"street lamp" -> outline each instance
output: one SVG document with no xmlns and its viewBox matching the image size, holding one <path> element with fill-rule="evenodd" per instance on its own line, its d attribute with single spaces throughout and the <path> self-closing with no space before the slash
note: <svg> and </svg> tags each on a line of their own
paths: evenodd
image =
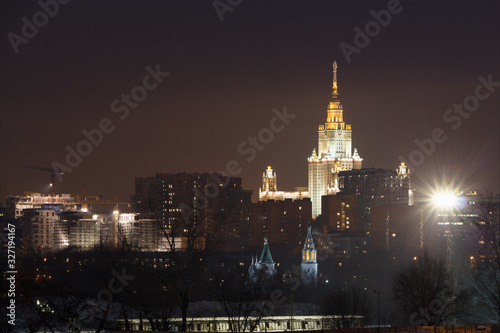
<svg viewBox="0 0 500 333">
<path fill-rule="evenodd" d="M 457 204 L 457 198 L 453 193 L 449 192 L 438 192 L 433 195 L 433 202 L 436 207 L 442 209 L 450 209 L 454 208 Z"/>
<path fill-rule="evenodd" d="M 457 208 L 459 203 L 457 195 L 451 192 L 438 192 L 434 194 L 432 200 L 435 208 L 439 210 L 441 215 L 445 218 L 447 217 L 448 221 L 444 220 L 440 223 L 443 225 L 448 225 L 447 230 L 445 230 L 446 244 L 447 250 L 446 248 L 447 264 L 448 268 L 451 269 L 456 270 L 455 263 L 455 246 L 456 248 L 455 239 L 455 222 L 453 217 L 455 213 L 455 208 Z M 454 272 L 453 276 L 454 284 L 456 281 L 456 272 Z"/>
<path fill-rule="evenodd" d="M 377 331 L 380 332 L 380 293 L 382 293 L 381 291 L 373 290 L 373 292 L 377 294 L 377 311 L 378 323 L 378 327 Z"/>
</svg>

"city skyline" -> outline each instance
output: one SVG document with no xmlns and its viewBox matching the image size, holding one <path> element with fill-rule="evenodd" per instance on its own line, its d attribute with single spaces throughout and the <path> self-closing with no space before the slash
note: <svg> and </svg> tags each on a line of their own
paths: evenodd
<svg viewBox="0 0 500 333">
<path fill-rule="evenodd" d="M 4 262 L 0 326 L 8 331 L 129 331 L 236 332 L 326 331 L 357 327 L 368 332 L 403 332 L 413 325 L 416 331 L 434 326 L 435 330 L 498 331 L 500 316 L 500 125 L 500 1 L 379 1 L 255 1 L 233 0 L 150 1 L 116 0 L 101 1 L 40 0 L 28 2 L 3 1 L 0 12 L 0 170 L 0 248 Z"/>
<path fill-rule="evenodd" d="M 13 35 L 23 36 L 23 17 L 32 22 L 35 14 L 42 10 L 38 4 L 7 4 L 2 21 L 2 84 L 0 192 L 2 198 L 27 191 L 48 192 L 49 175 L 21 167 L 27 165 L 50 167 L 55 162 L 66 165 L 67 147 L 76 151 L 79 143 L 100 127 L 102 137 L 96 134 L 89 154 L 73 161 L 74 169 L 55 184 L 57 193 L 81 193 L 85 186 L 89 193 L 126 201 L 133 192 L 134 178 L 151 176 L 157 173 L 200 172 L 218 172 L 238 163 L 243 189 L 253 190 L 253 202 L 257 199 L 262 173 L 269 164 L 280 174 L 279 189 L 286 190 L 307 185 L 307 159 L 316 143 L 317 125 L 325 122 L 326 109 L 331 97 L 331 63 L 337 61 L 340 99 L 344 107 L 344 120 L 353 126 L 353 144 L 363 157 L 363 167 L 396 169 L 404 157 L 412 165 L 411 157 L 424 156 L 424 162 L 411 170 L 416 182 L 427 187 L 448 186 L 499 192 L 499 117 L 498 68 L 499 48 L 495 24 L 496 3 L 445 3 L 389 2 L 360 4 L 320 2 L 306 6 L 294 1 L 286 5 L 242 3 L 221 14 L 209 3 L 139 5 L 131 2 L 117 10 L 117 2 L 96 5 L 72 3 L 60 4 L 57 12 L 38 28 L 35 35 L 16 45 Z M 481 96 L 476 112 L 456 111 L 455 106 L 469 102 L 479 89 Z M 287 118 L 281 131 L 261 132 L 285 111 L 294 117 Z M 249 152 L 252 137 L 258 137 L 260 132 L 267 140 L 262 151 Z M 381 22 L 364 47 L 359 38 L 371 22 Z M 128 102 L 121 95 L 134 93 L 140 100 Z M 428 20 L 420 19 L 432 10 L 434 16 Z M 428 145 L 432 137 L 442 141 Z"/>
</svg>

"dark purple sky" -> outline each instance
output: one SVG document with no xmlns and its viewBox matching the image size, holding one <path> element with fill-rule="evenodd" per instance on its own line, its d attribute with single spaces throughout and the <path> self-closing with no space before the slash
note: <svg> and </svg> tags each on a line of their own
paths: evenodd
<svg viewBox="0 0 500 333">
<path fill-rule="evenodd" d="M 235 160 L 241 164 L 244 188 L 257 192 L 265 166 L 272 165 L 278 175 L 278 188 L 284 190 L 307 185 L 307 158 L 317 145 L 317 126 L 326 121 L 326 107 L 330 99 L 332 61 L 337 60 L 340 98 L 344 106 L 344 120 L 352 125 L 354 146 L 358 148 L 365 167 L 397 168 L 400 155 L 407 158 L 417 147 L 413 140 L 427 140 L 435 128 L 441 128 L 446 137 L 416 170 L 416 181 L 430 187 L 440 184 L 454 184 L 499 192 L 499 113 L 500 87 L 492 87 L 493 92 L 462 122 L 442 119 L 446 110 L 474 95 L 481 76 L 499 82 L 499 1 L 401 1 L 398 14 L 392 14 L 391 21 L 348 61 L 339 46 L 342 42 L 354 45 L 355 27 L 364 30 L 367 23 L 374 20 L 371 12 L 386 9 L 389 1 L 243 1 L 220 20 L 211 1 L 118 1 L 72 1 L 59 7 L 59 11 L 15 52 L 8 37 L 9 32 L 22 36 L 23 16 L 31 22 L 41 8 L 35 1 L 4 3 L 1 12 L 1 130 L 0 195 L 20 194 L 24 191 L 48 191 L 49 176 L 41 172 L 23 168 L 24 164 L 48 167 L 55 161 L 65 164 L 66 146 L 74 148 L 85 138 L 81 131 L 95 129 L 103 118 L 109 118 L 115 128 L 56 186 L 58 192 L 80 193 L 85 185 L 88 193 L 101 194 L 110 199 L 116 194 L 124 202 L 134 190 L 134 177 L 153 175 L 158 172 L 206 172 L 223 170 L 228 161 Z M 238 151 L 238 145 L 268 126 L 275 108 L 282 109 L 298 116 L 248 163 Z M 142 83 L 147 66 L 155 67 L 169 74 L 123 121 L 111 108 L 113 101 Z M 489 91 L 479 88 L 483 95 Z"/>
</svg>

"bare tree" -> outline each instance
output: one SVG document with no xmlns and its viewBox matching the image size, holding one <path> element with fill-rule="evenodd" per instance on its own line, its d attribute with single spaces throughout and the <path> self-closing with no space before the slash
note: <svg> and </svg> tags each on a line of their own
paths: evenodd
<svg viewBox="0 0 500 333">
<path fill-rule="evenodd" d="M 181 204 L 179 208 L 174 213 L 167 211 L 158 212 L 151 206 L 151 213 L 156 221 L 161 236 L 159 240 L 168 260 L 167 271 L 156 275 L 161 286 L 169 295 L 173 295 L 180 309 L 181 319 L 181 331 L 187 331 L 187 318 L 190 301 L 194 288 L 203 285 L 205 276 L 205 262 L 210 252 L 220 244 L 220 236 L 218 232 L 223 217 L 210 214 L 205 211 Z"/>
<path fill-rule="evenodd" d="M 253 331 L 266 313 L 266 310 L 271 306 L 270 294 L 276 284 L 263 269 L 257 272 L 253 278 L 249 278 L 248 274 L 237 272 L 224 272 L 214 279 L 222 283 L 215 283 L 214 295 L 228 319 L 230 332 L 238 332 Z"/>
<path fill-rule="evenodd" d="M 140 317 L 144 316 L 145 321 L 148 323 L 151 330 L 160 331 L 169 331 L 173 330 L 173 325 L 174 321 L 172 320 L 178 313 L 175 300 L 176 296 L 174 288 L 170 288 L 170 282 L 174 280 L 171 276 L 171 270 L 167 267 L 145 267 L 139 274 L 137 279 L 142 282 L 136 288 L 135 298 L 136 303 L 135 308 L 139 311 Z"/>
<path fill-rule="evenodd" d="M 360 324 L 360 317 L 366 318 L 370 315 L 371 305 L 368 291 L 364 290 L 357 286 L 351 285 L 344 288 L 339 288 L 334 290 L 330 290 L 323 299 L 320 305 L 321 312 L 325 317 L 325 327 L 333 329 L 340 329 L 344 328 L 355 327 Z"/>
<path fill-rule="evenodd" d="M 479 233 L 479 241 L 476 258 L 474 260 L 474 266 L 467 280 L 470 284 L 474 286 L 478 294 L 478 302 L 485 306 L 482 307 L 481 315 L 484 319 L 498 322 L 500 319 L 500 219 L 498 198 L 495 198 L 491 193 L 476 207 L 477 217 L 472 220 Z"/>
<path fill-rule="evenodd" d="M 18 286 L 18 291 L 19 295 L 18 299 L 20 312 L 18 316 L 19 325 L 30 331 L 37 331 L 43 328 L 44 330 L 53 332 L 60 331 L 76 332 L 79 329 L 76 323 L 77 315 L 76 307 L 82 301 L 74 291 L 72 287 L 63 281 L 54 281 L 50 278 L 48 279 L 40 277 L 33 268 L 43 262 L 40 257 L 35 257 L 35 261 L 31 258 L 22 258 L 26 260 L 21 260 L 22 274 L 19 275 Z M 61 268 L 61 264 L 50 267 L 55 271 Z M 31 263 L 35 264 L 32 268 Z"/>
<path fill-rule="evenodd" d="M 397 310 L 401 324 L 419 325 L 428 326 L 437 326 L 444 323 L 451 322 L 465 315 L 465 311 L 464 307 L 467 300 L 467 295 L 463 288 L 454 286 L 452 274 L 448 269 L 444 260 L 431 257 L 426 251 L 424 254 L 405 266 L 399 269 L 393 276 L 392 286 L 394 299 L 397 305 Z"/>
</svg>

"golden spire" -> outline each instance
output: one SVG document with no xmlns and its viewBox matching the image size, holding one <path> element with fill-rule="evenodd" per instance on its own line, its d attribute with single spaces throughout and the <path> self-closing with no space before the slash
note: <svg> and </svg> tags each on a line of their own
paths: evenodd
<svg viewBox="0 0 500 333">
<path fill-rule="evenodd" d="M 338 97 L 338 93 L 337 76 L 337 65 L 336 61 L 334 61 L 333 66 L 333 80 L 332 91 L 332 95 L 333 99 L 337 99 Z"/>
</svg>

